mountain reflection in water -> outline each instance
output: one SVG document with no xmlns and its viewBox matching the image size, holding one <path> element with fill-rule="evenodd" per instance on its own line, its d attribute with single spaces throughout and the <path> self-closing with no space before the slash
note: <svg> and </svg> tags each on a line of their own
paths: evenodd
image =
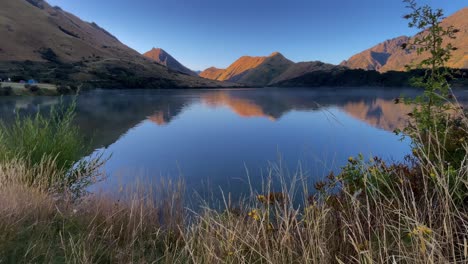
<svg viewBox="0 0 468 264">
<path fill-rule="evenodd" d="M 284 161 L 283 165 L 291 175 L 300 163 L 304 174 L 312 181 L 322 177 L 332 170 L 337 170 L 346 163 L 348 157 L 362 153 L 366 156 L 378 155 L 388 159 L 401 160 L 409 152 L 408 141 L 402 142 L 392 131 L 405 125 L 407 113 L 411 111 L 411 106 L 393 103 L 394 98 L 403 95 L 412 97 L 420 92 L 413 89 L 397 89 L 379 88 L 355 89 L 349 88 L 323 89 L 258 89 L 228 90 L 99 90 L 83 93 L 77 99 L 77 109 L 76 122 L 87 137 L 92 138 L 93 147 L 112 155 L 105 168 L 109 176 L 107 180 L 99 184 L 99 189 L 116 190 L 118 184 L 132 184 L 136 174 L 176 177 L 181 176 L 186 180 L 187 188 L 202 193 L 222 190 L 239 194 L 248 191 L 246 175 L 248 170 L 253 188 L 260 188 L 262 179 L 269 174 L 268 168 L 281 156 Z M 0 118 L 7 123 L 13 121 L 16 114 L 33 114 L 39 111 L 47 112 L 50 107 L 58 105 L 62 99 L 67 104 L 73 98 L 43 97 L 0 97 Z M 467 94 L 461 90 L 459 98 L 460 102 L 466 102 Z"/>
</svg>

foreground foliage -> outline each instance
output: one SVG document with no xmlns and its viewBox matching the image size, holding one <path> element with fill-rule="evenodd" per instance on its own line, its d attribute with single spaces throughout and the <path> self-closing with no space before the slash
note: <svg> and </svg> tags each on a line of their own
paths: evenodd
<svg viewBox="0 0 468 264">
<path fill-rule="evenodd" d="M 352 159 L 342 173 L 317 184 L 318 193 L 307 196 L 306 185 L 293 187 L 284 181 L 281 192 L 269 192 L 253 195 L 251 199 L 240 205 L 226 202 L 223 211 L 205 207 L 201 212 L 188 214 L 183 207 L 183 185 L 178 183 L 152 185 L 144 184 L 139 188 L 122 191 L 119 197 L 89 195 L 79 200 L 59 199 L 52 193 L 21 184 L 8 183 L 0 185 L 0 261 L 20 263 L 153 263 L 393 263 L 466 263 L 468 246 L 468 211 L 465 192 L 457 193 L 459 189 L 468 188 L 468 172 L 466 166 L 457 172 L 441 170 L 436 163 L 424 168 L 410 166 L 406 163 L 388 165 L 376 158 L 371 161 Z M 29 170 L 18 163 L 0 166 L 0 179 L 18 177 Z M 304 190 L 303 207 L 294 203 L 299 189 Z M 281 180 L 281 173 L 271 170 L 271 179 Z M 335 185 L 340 185 L 341 192 L 334 191 Z M 448 176 L 454 173 L 455 183 Z M 43 163 L 45 173 L 48 166 Z"/>
<path fill-rule="evenodd" d="M 52 108 L 49 113 L 38 112 L 35 116 L 29 116 L 23 117 L 18 115 L 14 123 L 9 125 L 0 122 L 0 161 L 3 168 L 18 169 L 17 173 L 13 175 L 3 174 L 0 184 L 16 183 L 48 191 L 61 192 L 77 196 L 83 194 L 85 188 L 99 177 L 97 170 L 103 163 L 102 155 L 84 161 L 82 157 L 89 152 L 89 148 L 84 137 L 80 133 L 79 129 L 73 122 L 75 115 L 75 104 L 73 103 L 69 106 L 61 105 L 57 108 Z"/>
</svg>

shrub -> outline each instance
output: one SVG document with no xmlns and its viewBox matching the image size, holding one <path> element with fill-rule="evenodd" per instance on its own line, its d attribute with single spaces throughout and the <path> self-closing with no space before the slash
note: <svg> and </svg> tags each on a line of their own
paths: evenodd
<svg viewBox="0 0 468 264">
<path fill-rule="evenodd" d="M 39 91 L 41 89 L 36 85 L 25 84 L 25 86 L 24 84 L 25 89 L 29 90 L 29 91 L 34 93 Z"/>
<path fill-rule="evenodd" d="M 73 92 L 77 92 L 79 89 L 80 88 L 76 85 L 73 84 L 69 85 L 69 87 Z"/>
<path fill-rule="evenodd" d="M 43 48 L 39 50 L 39 52 L 44 60 L 46 60 L 50 62 L 56 63 L 60 63 L 60 61 L 57 54 L 50 48 Z"/>
<path fill-rule="evenodd" d="M 63 85 L 58 85 L 56 88 L 56 89 L 59 94 L 64 95 L 72 93 L 72 91 L 70 87 Z"/>
<path fill-rule="evenodd" d="M 1 83 L 0 85 L 0 96 L 9 96 L 13 95 L 13 88 L 9 86 L 4 86 L 6 87 L 1 86 Z"/>
<path fill-rule="evenodd" d="M 456 48 L 450 43 L 446 43 L 446 39 L 454 39 L 459 31 L 452 26 L 444 27 L 442 23 L 444 16 L 442 9 L 435 10 L 428 6 L 419 7 L 414 0 L 404 0 L 412 12 L 404 17 L 409 20 L 409 26 L 425 32 L 414 38 L 411 42 L 402 45 L 403 49 L 415 50 L 418 55 L 425 53 L 429 54 L 428 58 L 422 60 L 414 66 L 410 65 L 406 68 L 424 69 L 425 75 L 412 79 L 413 86 L 424 88 L 424 93 L 413 100 L 406 100 L 407 103 L 416 105 L 410 115 L 412 121 L 404 130 L 405 134 L 410 136 L 413 141 L 413 148 L 417 151 L 427 154 L 431 160 L 441 158 L 448 165 L 458 167 L 463 166 L 465 151 L 460 145 L 467 136 L 468 127 L 465 122 L 456 121 L 459 116 L 464 114 L 460 106 L 453 96 L 448 80 L 453 79 L 452 72 L 444 65 L 452 56 L 452 51 Z M 438 148 L 438 153 L 430 148 Z M 439 155 L 442 157 L 433 157 Z"/>
</svg>

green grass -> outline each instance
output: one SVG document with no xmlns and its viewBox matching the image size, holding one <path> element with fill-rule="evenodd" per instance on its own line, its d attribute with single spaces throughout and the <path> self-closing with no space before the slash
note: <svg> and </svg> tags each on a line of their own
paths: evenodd
<svg viewBox="0 0 468 264">
<path fill-rule="evenodd" d="M 13 124 L 0 123 L 0 159 L 4 164 L 13 165 L 23 169 L 22 174 L 14 179 L 28 185 L 45 189 L 56 188 L 70 191 L 76 195 L 82 192 L 84 187 L 91 184 L 91 177 L 95 176 L 94 170 L 102 164 L 101 157 L 89 160 L 81 160 L 84 155 L 89 153 L 90 145 L 81 134 L 78 127 L 73 124 L 75 113 L 75 105 L 73 102 L 69 107 L 62 104 L 46 113 L 40 112 L 33 116 L 17 116 Z M 46 170 L 49 174 L 44 173 Z"/>
<path fill-rule="evenodd" d="M 11 159 L 15 157 L 27 157 L 33 165 L 40 163 L 44 156 L 48 156 L 56 158 L 56 164 L 60 167 L 68 169 L 86 153 L 87 149 L 84 138 L 81 135 L 78 128 L 73 123 L 75 107 L 73 103 L 70 107 L 65 107 L 61 105 L 57 108 L 52 108 L 50 112 L 45 114 L 40 112 L 34 116 L 22 117 L 18 116 L 13 124 L 0 123 L 0 146 L 2 154 L 0 158 L 5 159 Z"/>
</svg>

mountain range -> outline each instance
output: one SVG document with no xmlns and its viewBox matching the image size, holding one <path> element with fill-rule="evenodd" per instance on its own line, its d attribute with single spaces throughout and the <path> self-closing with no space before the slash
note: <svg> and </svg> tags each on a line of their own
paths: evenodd
<svg viewBox="0 0 468 264">
<path fill-rule="evenodd" d="M 141 54 L 122 43 L 113 35 L 93 22 L 86 22 L 58 7 L 53 7 L 43 0 L 2 0 L 0 4 L 0 35 L 2 39 L 0 43 L 0 78 L 12 77 L 16 81 L 33 78 L 45 82 L 73 85 L 79 83 L 82 87 L 117 88 L 178 88 L 186 87 L 201 88 L 230 87 L 299 86 L 315 87 L 320 86 L 406 86 L 412 75 L 421 73 L 403 73 L 405 65 L 416 63 L 428 55 L 419 56 L 413 51 L 402 50 L 401 45 L 410 41 L 415 37 L 402 36 L 388 40 L 355 55 L 338 65 L 329 64 L 318 61 L 295 63 L 278 52 L 265 56 L 243 56 L 224 69 L 212 67 L 199 73 L 189 69 L 161 48 L 154 48 L 146 53 Z M 460 30 L 455 39 L 449 41 L 457 48 L 447 66 L 455 68 L 468 69 L 468 8 L 464 8 L 443 20 L 443 26 L 453 26 Z M 459 75 L 468 75 L 465 69 Z M 422 31 L 419 35 L 427 33 Z"/>
<path fill-rule="evenodd" d="M 413 65 L 421 61 L 429 55 L 426 53 L 419 56 L 415 50 L 403 50 L 400 46 L 404 43 L 408 43 L 413 41 L 415 37 L 420 37 L 428 32 L 423 31 L 413 37 L 403 36 L 397 37 L 393 39 L 387 40 L 371 48 L 357 54 L 345 61 L 340 65 L 355 69 L 376 70 L 381 72 L 394 71 L 405 71 L 405 65 Z M 446 28 L 452 26 L 459 30 L 455 39 L 445 39 L 446 43 L 450 43 L 457 49 L 452 52 L 452 58 L 445 64 L 449 67 L 454 68 L 468 68 L 468 7 L 465 7 L 452 15 L 444 19 L 441 25 Z"/>
<path fill-rule="evenodd" d="M 303 75 L 307 73 L 318 71 L 324 71 L 343 70 L 347 68 L 321 62 L 320 61 L 295 63 L 286 58 L 280 52 L 275 52 L 268 56 L 259 57 L 243 56 L 230 65 L 227 69 L 220 69 L 213 67 L 207 69 L 200 74 L 200 76 L 209 79 L 223 81 L 227 81 L 249 85 L 262 86 L 274 85 L 282 81 L 292 79 Z"/>
<path fill-rule="evenodd" d="M 269 56 L 261 57 L 254 57 L 244 56 L 237 60 L 226 69 L 219 69 L 214 67 L 208 68 L 199 75 L 208 79 L 240 83 L 248 85 L 267 86 L 314 86 L 366 85 L 401 86 L 407 85 L 412 74 L 398 73 L 391 73 L 395 71 L 404 72 L 406 65 L 413 65 L 424 59 L 429 54 L 417 55 L 416 51 L 408 51 L 401 48 L 402 44 L 411 42 L 416 37 L 427 32 L 422 32 L 414 37 L 402 36 L 387 40 L 371 48 L 352 56 L 347 60 L 338 65 L 329 64 L 318 61 L 293 63 L 278 52 L 276 52 Z M 468 69 L 468 18 L 468 8 L 464 8 L 443 20 L 442 27 L 452 26 L 460 30 L 455 39 L 446 40 L 458 48 L 453 53 L 452 59 L 446 65 L 452 68 Z M 366 70 L 365 72 L 359 70 Z"/>
<path fill-rule="evenodd" d="M 86 87 L 115 88 L 124 88 L 138 87 L 142 88 L 187 87 L 220 87 L 233 85 L 205 79 L 183 73 L 179 70 L 172 70 L 151 59 L 147 58 L 122 43 L 114 36 L 93 22 L 88 23 L 58 7 L 53 7 L 43 0 L 1 0 L 0 6 L 0 78 L 12 77 L 15 81 L 33 78 L 46 82 L 73 84 L 80 83 Z M 171 60 L 167 57 L 169 65 Z"/>
</svg>

